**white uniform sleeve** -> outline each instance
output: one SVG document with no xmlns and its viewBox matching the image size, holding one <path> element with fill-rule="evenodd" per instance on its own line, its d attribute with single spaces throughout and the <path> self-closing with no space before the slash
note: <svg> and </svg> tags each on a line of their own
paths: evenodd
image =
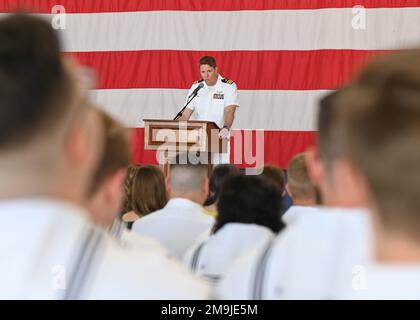
<svg viewBox="0 0 420 320">
<path fill-rule="evenodd" d="M 260 255 L 258 250 L 253 250 L 236 259 L 226 272 L 226 273 L 216 288 L 215 293 L 217 299 L 224 300 L 247 300 L 252 299 L 251 293 L 252 293 L 253 278 L 256 264 Z"/>
<path fill-rule="evenodd" d="M 95 276 L 92 280 L 91 286 L 86 299 L 124 299 L 179 300 L 195 300 L 208 299 L 211 295 L 211 288 L 204 281 L 193 275 L 177 261 L 152 250 L 139 250 L 136 248 L 122 248 L 113 241 L 113 243 L 109 243 L 102 259 L 101 267 L 96 270 Z"/>
<path fill-rule="evenodd" d="M 238 92 L 237 87 L 235 83 L 231 83 L 233 84 L 229 85 L 231 88 L 232 89 L 226 92 L 225 101 L 225 107 L 233 105 L 237 105 L 235 106 L 239 107 Z"/>
</svg>

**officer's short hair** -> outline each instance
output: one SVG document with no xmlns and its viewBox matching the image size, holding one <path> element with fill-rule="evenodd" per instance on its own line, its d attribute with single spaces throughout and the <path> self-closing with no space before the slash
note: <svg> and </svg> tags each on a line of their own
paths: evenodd
<svg viewBox="0 0 420 320">
<path fill-rule="evenodd" d="M 22 14 L 12 14 L 0 20 L 0 148 L 9 148 L 21 145 L 36 136 L 41 132 L 46 132 L 60 127 L 62 118 L 69 109 L 69 104 L 75 91 L 75 86 L 73 80 L 64 66 L 58 37 L 49 23 L 32 15 Z"/>
<path fill-rule="evenodd" d="M 204 65 L 208 65 L 214 68 L 216 68 L 217 67 L 215 58 L 211 56 L 205 56 L 200 59 L 199 66 Z"/>
</svg>

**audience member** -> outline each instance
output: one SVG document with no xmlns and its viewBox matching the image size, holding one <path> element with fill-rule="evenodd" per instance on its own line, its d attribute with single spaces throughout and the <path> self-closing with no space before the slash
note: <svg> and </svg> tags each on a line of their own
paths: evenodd
<svg viewBox="0 0 420 320">
<path fill-rule="evenodd" d="M 309 175 L 306 164 L 306 153 L 296 154 L 290 161 L 287 172 L 288 172 L 288 181 L 286 185 L 286 190 L 293 200 L 293 204 L 283 216 L 283 220 L 286 224 L 290 224 L 294 220 L 299 218 L 299 216 L 306 214 L 311 214 L 313 211 L 313 207 L 320 204 L 320 197 L 318 189 L 313 183 Z"/>
<path fill-rule="evenodd" d="M 242 254 L 265 247 L 284 226 L 281 220 L 281 199 L 278 195 L 278 187 L 258 176 L 232 176 L 226 180 L 219 193 L 218 210 L 219 214 L 217 217 L 213 235 L 191 248 L 184 258 L 184 262 L 197 274 L 213 281 L 218 281 L 224 274 L 233 261 Z"/>
<path fill-rule="evenodd" d="M 364 191 L 356 188 L 356 182 L 351 169 L 345 162 L 346 150 L 343 144 L 342 125 L 338 120 L 337 111 L 331 101 L 334 96 L 343 94 L 345 88 L 329 95 L 321 101 L 318 119 L 318 127 L 319 141 L 316 149 L 309 152 L 308 170 L 312 179 L 319 189 L 326 206 L 319 206 L 311 214 L 303 215 L 292 224 L 288 225 L 265 250 L 251 252 L 238 259 L 221 282 L 216 293 L 221 299 L 332 299 L 340 291 L 351 286 L 353 276 L 352 269 L 355 265 L 363 265 L 371 259 L 372 246 L 369 218 L 366 212 L 366 195 Z"/>
<path fill-rule="evenodd" d="M 88 196 L 95 170 L 99 163 L 104 144 L 102 124 L 98 113 L 90 111 L 86 98 L 86 88 L 80 85 L 79 67 L 61 54 L 58 38 L 49 23 L 37 17 L 23 14 L 12 14 L 0 19 L 0 175 L 0 211 L 3 219 L 0 230 L 2 261 L 0 268 L 0 298 L 7 299 L 143 299 L 189 299 L 206 298 L 208 294 L 207 286 L 187 273 L 180 265 L 170 262 L 158 255 L 141 253 L 124 249 L 107 233 L 91 222 L 97 218 L 82 208 Z"/>
<path fill-rule="evenodd" d="M 188 158 L 188 153 L 178 155 L 170 164 L 169 175 L 167 178 L 167 190 L 169 190 L 170 200 L 163 209 L 151 213 L 135 221 L 133 227 L 133 231 L 139 234 L 156 239 L 167 248 L 173 254 L 181 260 L 189 247 L 193 245 L 198 237 L 205 232 L 209 234 L 215 219 L 205 214 L 202 205 L 208 195 L 208 187 L 207 166 L 202 164 L 192 164 Z"/>
<path fill-rule="evenodd" d="M 238 169 L 232 164 L 219 164 L 213 168 L 212 174 L 210 178 L 209 187 L 209 194 L 204 204 L 205 212 L 213 217 L 217 217 L 217 203 L 219 196 L 220 190 L 224 181 L 229 177 L 233 175 L 239 175 L 240 173 Z"/>
<path fill-rule="evenodd" d="M 165 183 L 165 178 L 162 171 L 158 166 L 152 165 L 143 165 L 138 168 L 132 179 L 130 191 L 131 209 L 130 211 L 125 213 L 122 217 L 123 221 L 129 223 L 133 223 L 138 219 L 150 213 L 163 208 L 168 203 L 168 195 Z"/>
<path fill-rule="evenodd" d="M 340 118 L 343 123 L 344 146 L 348 149 L 347 165 L 351 168 L 355 181 L 354 188 L 365 192 L 372 219 L 374 234 L 375 261 L 369 264 L 359 266 L 355 273 L 352 288 L 341 298 L 376 299 L 420 299 L 420 290 L 417 284 L 420 277 L 420 198 L 418 192 L 420 185 L 420 151 L 419 147 L 420 135 L 420 50 L 412 50 L 385 57 L 373 63 L 363 71 L 349 90 L 333 100 L 340 113 Z"/>
</svg>

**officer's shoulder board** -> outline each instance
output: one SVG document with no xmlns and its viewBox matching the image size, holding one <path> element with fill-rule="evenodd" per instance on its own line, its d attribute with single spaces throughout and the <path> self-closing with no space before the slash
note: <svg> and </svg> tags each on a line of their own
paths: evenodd
<svg viewBox="0 0 420 320">
<path fill-rule="evenodd" d="M 231 84 L 231 85 L 235 82 L 233 80 L 227 79 L 222 79 L 223 84 L 224 83 Z"/>
<path fill-rule="evenodd" d="M 197 84 L 202 82 L 205 80 L 201 79 L 196 81 L 192 84 Z"/>
</svg>

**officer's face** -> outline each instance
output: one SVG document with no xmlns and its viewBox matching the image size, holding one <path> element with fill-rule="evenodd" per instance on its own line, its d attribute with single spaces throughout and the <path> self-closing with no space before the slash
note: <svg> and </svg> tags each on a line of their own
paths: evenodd
<svg viewBox="0 0 420 320">
<path fill-rule="evenodd" d="M 211 86 L 215 84 L 217 81 L 218 75 L 217 71 L 217 67 L 215 68 L 205 64 L 200 66 L 200 73 L 202 78 L 206 83 L 206 84 Z"/>
</svg>

